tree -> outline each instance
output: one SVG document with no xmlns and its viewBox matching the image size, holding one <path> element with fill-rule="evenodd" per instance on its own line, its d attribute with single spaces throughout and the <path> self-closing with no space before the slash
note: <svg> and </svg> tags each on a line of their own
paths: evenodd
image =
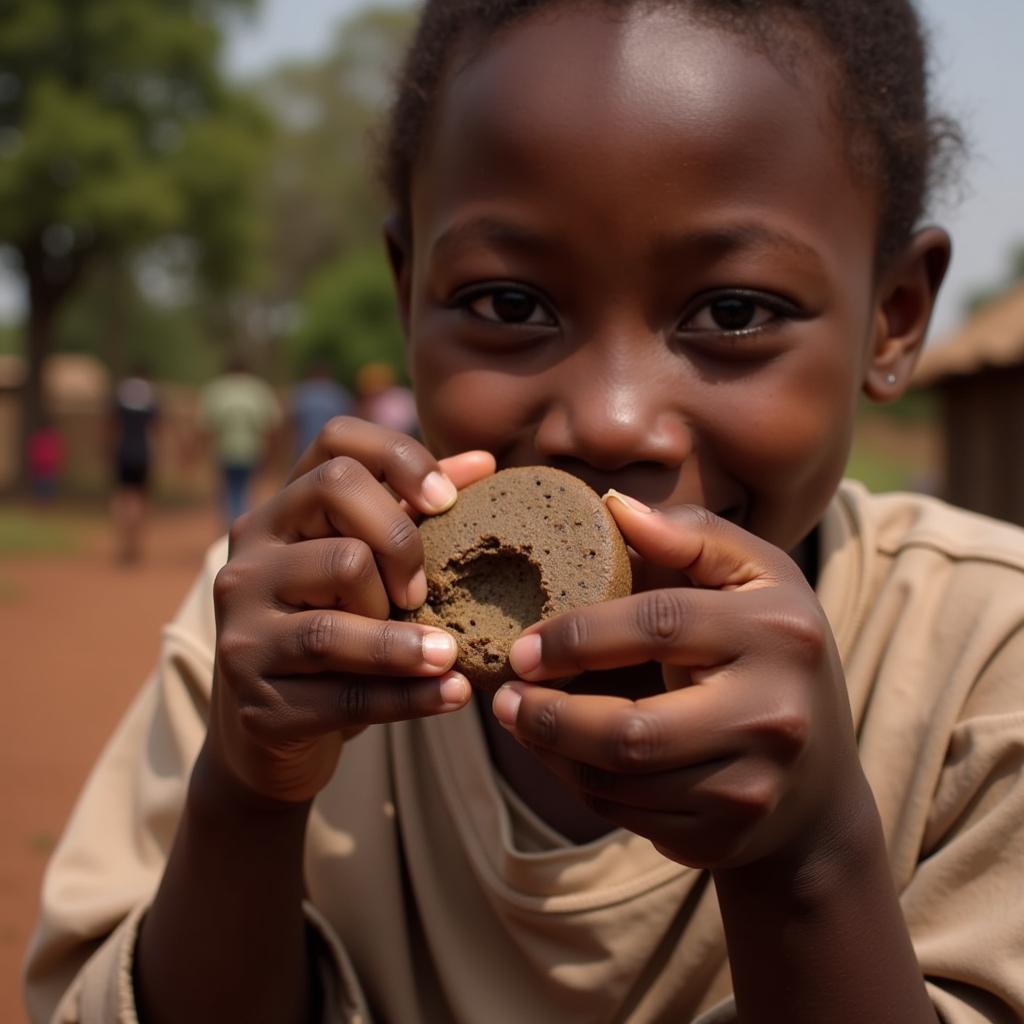
<svg viewBox="0 0 1024 1024">
<path fill-rule="evenodd" d="M 336 378 L 352 390 L 358 369 L 370 362 L 388 362 L 401 376 L 404 365 L 404 342 L 390 273 L 382 246 L 377 249 L 361 249 L 323 270 L 312 283 L 305 303 L 302 321 L 288 343 L 288 355 L 293 375 L 301 375 L 311 364 L 325 364 L 331 367 Z"/>
<path fill-rule="evenodd" d="M 254 86 L 263 102 L 274 114 L 277 127 L 272 168 L 265 198 L 271 232 L 269 286 L 274 301 L 285 303 L 296 301 L 322 267 L 360 248 L 381 248 L 381 224 L 386 211 L 384 200 L 373 179 L 374 135 L 391 97 L 396 71 L 415 23 L 416 11 L 411 7 L 379 6 L 363 10 L 338 24 L 332 48 L 323 59 L 286 65 Z"/>
<path fill-rule="evenodd" d="M 8 0 L 0 10 L 0 239 L 17 251 L 28 297 L 25 431 L 40 421 L 42 366 L 52 346 L 55 319 L 88 268 L 103 260 L 124 261 L 143 244 L 171 234 L 186 237 L 194 244 L 196 273 L 214 287 L 224 288 L 244 273 L 254 237 L 253 192 L 264 150 L 264 120 L 256 105 L 229 89 L 218 72 L 219 18 L 227 9 L 253 6 L 254 0 Z"/>
</svg>

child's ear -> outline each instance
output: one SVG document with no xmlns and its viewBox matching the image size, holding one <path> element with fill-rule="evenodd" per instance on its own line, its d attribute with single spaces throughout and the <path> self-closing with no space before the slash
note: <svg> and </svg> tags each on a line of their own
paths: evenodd
<svg viewBox="0 0 1024 1024">
<path fill-rule="evenodd" d="M 411 295 L 411 242 L 398 214 L 393 214 L 385 220 L 383 227 L 384 239 L 396 289 L 399 313 L 404 334 L 408 338 Z"/>
<path fill-rule="evenodd" d="M 879 287 L 874 332 L 863 384 L 864 393 L 875 402 L 887 402 L 899 397 L 906 389 L 925 340 L 938 292 L 949 264 L 951 253 L 951 240 L 943 229 L 931 227 L 914 234 L 903 251 L 884 276 Z"/>
</svg>

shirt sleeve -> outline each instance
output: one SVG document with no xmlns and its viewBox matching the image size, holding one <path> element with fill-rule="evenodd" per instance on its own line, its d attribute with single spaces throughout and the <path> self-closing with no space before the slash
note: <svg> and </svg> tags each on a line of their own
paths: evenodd
<svg viewBox="0 0 1024 1024">
<path fill-rule="evenodd" d="M 111 738 L 91 773 L 46 872 L 43 885 L 41 917 L 29 948 L 24 974 L 26 1004 L 32 1024 L 138 1024 L 132 982 L 132 963 L 138 927 L 158 885 L 183 807 L 190 774 L 205 735 L 213 666 L 214 632 L 212 580 L 227 555 L 224 540 L 208 554 L 204 570 L 174 621 L 165 629 L 158 665 Z M 313 935 L 324 999 L 323 1024 L 372 1024 L 354 973 L 332 927 L 309 905 L 305 914 Z"/>
<path fill-rule="evenodd" d="M 994 1022 L 1024 1022 L 1024 769 L 1024 628 L 1020 628 L 994 653 L 971 694 L 950 739 L 943 768 L 932 803 L 917 870 L 901 897 L 902 907 L 933 1001 L 944 1024 L 990 1024 Z"/>
</svg>

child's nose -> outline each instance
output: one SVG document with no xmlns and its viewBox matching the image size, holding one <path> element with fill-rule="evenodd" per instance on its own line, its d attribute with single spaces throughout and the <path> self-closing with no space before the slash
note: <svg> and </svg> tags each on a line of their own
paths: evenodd
<svg viewBox="0 0 1024 1024">
<path fill-rule="evenodd" d="M 550 403 L 540 425 L 535 442 L 539 452 L 549 457 L 578 459 L 601 471 L 612 472 L 637 462 L 677 468 L 690 456 L 694 447 L 693 431 L 678 403 L 678 390 L 655 360 L 604 359 L 591 361 L 587 366 L 567 364 L 555 401 Z"/>
</svg>

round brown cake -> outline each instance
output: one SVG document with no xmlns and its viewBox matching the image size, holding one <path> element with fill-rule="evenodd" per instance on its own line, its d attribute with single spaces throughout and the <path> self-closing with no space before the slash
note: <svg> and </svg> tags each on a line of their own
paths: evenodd
<svg viewBox="0 0 1024 1024">
<path fill-rule="evenodd" d="M 627 550 L 614 521 L 597 494 L 579 479 L 550 467 L 508 468 L 465 489 L 449 512 L 425 519 L 420 526 L 429 594 L 424 606 L 408 615 L 416 622 L 448 629 L 459 643 L 457 667 L 474 685 L 490 692 L 515 675 L 507 659 L 510 646 L 526 626 L 579 606 L 627 595 L 631 592 L 631 574 Z"/>
</svg>

